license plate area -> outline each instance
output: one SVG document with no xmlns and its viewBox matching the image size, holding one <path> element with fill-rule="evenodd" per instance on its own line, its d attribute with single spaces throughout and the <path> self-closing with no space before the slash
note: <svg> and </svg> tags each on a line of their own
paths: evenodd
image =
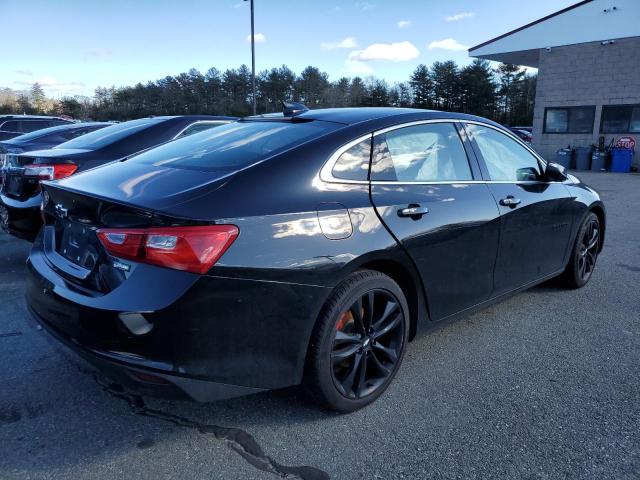
<svg viewBox="0 0 640 480">
<path fill-rule="evenodd" d="M 95 246 L 97 239 L 93 228 L 84 224 L 65 219 L 57 221 L 56 228 L 57 232 L 56 239 L 56 252 L 71 262 L 88 270 L 92 270 L 95 266 L 98 258 L 98 253 Z"/>
<path fill-rule="evenodd" d="M 10 175 L 6 177 L 5 187 L 5 191 L 8 195 L 17 196 L 21 194 L 22 188 L 22 184 L 23 184 L 22 180 L 19 176 L 15 175 Z"/>
</svg>

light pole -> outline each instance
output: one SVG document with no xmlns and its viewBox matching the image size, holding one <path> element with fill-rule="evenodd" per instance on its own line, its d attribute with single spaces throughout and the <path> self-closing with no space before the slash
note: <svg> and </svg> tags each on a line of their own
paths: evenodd
<svg viewBox="0 0 640 480">
<path fill-rule="evenodd" d="M 254 0 L 244 0 L 244 1 L 250 1 L 251 22 L 251 40 L 252 62 L 252 105 L 253 115 L 256 115 L 256 88 L 255 65 L 255 49 L 254 26 Z"/>
</svg>

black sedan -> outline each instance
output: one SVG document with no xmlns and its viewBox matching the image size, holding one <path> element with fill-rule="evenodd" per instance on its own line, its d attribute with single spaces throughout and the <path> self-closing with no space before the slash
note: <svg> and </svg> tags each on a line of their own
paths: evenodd
<svg viewBox="0 0 640 480">
<path fill-rule="evenodd" d="M 468 115 L 406 109 L 337 109 L 305 111 L 300 106 L 287 116 L 250 118 L 162 146 L 119 164 L 110 164 L 58 182 L 45 182 L 42 208 L 45 224 L 29 256 L 28 305 L 36 321 L 62 342 L 130 388 L 186 394 L 196 400 L 205 401 L 304 383 L 314 399 L 342 413 L 364 407 L 383 393 L 397 372 L 409 341 L 424 324 L 464 314 L 559 275 L 570 288 L 582 287 L 590 278 L 605 235 L 605 211 L 597 193 L 554 163 L 547 163 L 506 129 L 488 120 Z"/>
<path fill-rule="evenodd" d="M 88 122 L 84 123 L 75 123 L 46 128 L 22 135 L 6 140 L 0 142 L 0 165 L 4 160 L 5 153 L 17 154 L 35 150 L 40 150 L 49 149 L 90 132 L 113 125 L 112 123 L 102 122 Z"/>
<path fill-rule="evenodd" d="M 232 117 L 202 116 L 164 116 L 139 119 L 112 125 L 60 144 L 54 148 L 47 150 L 37 150 L 19 154 L 6 153 L 2 173 L 2 186 L 0 190 L 0 228 L 16 236 L 32 241 L 41 227 L 41 220 L 39 210 L 41 201 L 40 184 L 43 180 L 57 180 L 115 160 L 120 160 L 163 143 L 236 120 Z"/>
</svg>

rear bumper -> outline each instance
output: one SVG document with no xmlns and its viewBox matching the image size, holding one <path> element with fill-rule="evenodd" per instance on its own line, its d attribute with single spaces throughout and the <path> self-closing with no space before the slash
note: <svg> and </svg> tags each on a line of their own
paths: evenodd
<svg viewBox="0 0 640 480">
<path fill-rule="evenodd" d="M 39 325 L 55 340 L 82 358 L 108 377 L 123 385 L 133 392 L 171 398 L 187 397 L 200 402 L 208 402 L 258 393 L 265 389 L 254 388 L 195 379 L 171 373 L 154 368 L 152 361 L 147 367 L 144 359 L 139 359 L 134 363 L 128 362 L 125 355 L 86 348 L 76 343 L 69 337 L 41 318 L 33 309 L 29 308 L 32 320 Z"/>
<path fill-rule="evenodd" d="M 4 195 L 0 195 L 0 228 L 10 234 L 33 242 L 37 235 L 42 225 L 42 221 L 40 215 L 40 194 L 23 202 L 13 199 Z"/>
<path fill-rule="evenodd" d="M 35 319 L 57 339 L 112 377 L 135 387 L 141 387 L 135 372 L 151 374 L 164 380 L 193 399 L 206 401 L 248 394 L 297 384 L 301 382 L 309 339 L 318 313 L 330 290 L 325 287 L 239 278 L 202 276 L 146 265 L 137 267 L 130 278 L 110 293 L 94 297 L 84 294 L 50 266 L 37 240 L 28 262 L 27 304 Z M 133 312 L 140 313 L 152 328 L 145 333 L 137 334 L 129 330 L 119 314 Z"/>
</svg>

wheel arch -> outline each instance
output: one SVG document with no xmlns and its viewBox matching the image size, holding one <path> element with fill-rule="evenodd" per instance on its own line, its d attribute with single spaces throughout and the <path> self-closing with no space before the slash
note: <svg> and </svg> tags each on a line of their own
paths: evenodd
<svg viewBox="0 0 640 480">
<path fill-rule="evenodd" d="M 598 218 L 601 228 L 601 232 L 599 246 L 599 252 L 601 252 L 603 248 L 606 230 L 606 216 L 605 211 L 603 205 L 599 204 L 592 204 L 587 212 L 594 212 Z"/>
</svg>

